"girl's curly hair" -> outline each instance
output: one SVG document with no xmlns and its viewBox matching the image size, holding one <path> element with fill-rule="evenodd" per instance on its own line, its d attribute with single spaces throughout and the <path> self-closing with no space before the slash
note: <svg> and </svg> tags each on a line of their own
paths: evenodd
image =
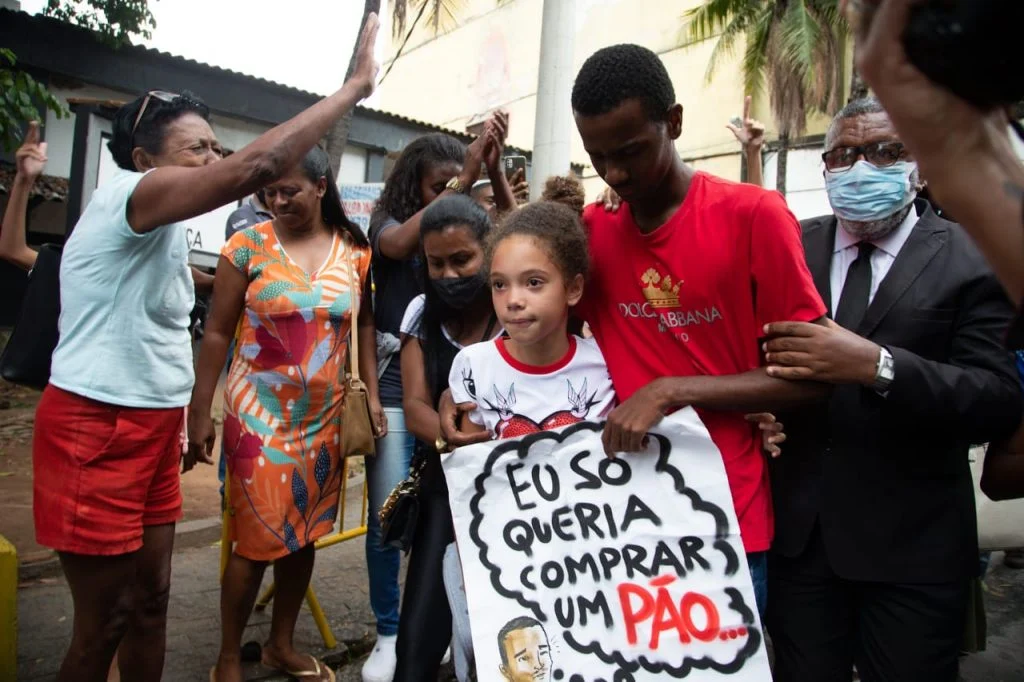
<svg viewBox="0 0 1024 682">
<path fill-rule="evenodd" d="M 554 176 L 547 179 L 541 196 L 542 200 L 560 203 L 574 210 L 577 214 L 582 215 L 585 204 L 585 191 L 579 179 L 574 175 Z"/>
</svg>

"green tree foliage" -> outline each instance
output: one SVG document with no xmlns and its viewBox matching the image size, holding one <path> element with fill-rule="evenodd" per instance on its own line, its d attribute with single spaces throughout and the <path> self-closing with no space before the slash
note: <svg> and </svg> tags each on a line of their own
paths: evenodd
<svg viewBox="0 0 1024 682">
<path fill-rule="evenodd" d="M 106 43 L 115 47 L 130 43 L 133 38 L 149 38 L 156 23 L 146 0 L 48 0 L 43 12 L 47 16 L 92 30 Z M 68 117 L 70 113 L 57 98 L 27 72 L 19 68 L 16 55 L 8 48 L 0 47 L 0 84 L 3 94 L 0 98 L 0 144 L 9 151 L 17 147 L 22 137 L 22 126 L 29 120 L 45 121 L 46 110 L 53 111 L 58 118 Z"/>
<path fill-rule="evenodd" d="M 842 104 L 843 68 L 848 27 L 838 8 L 838 0 L 705 0 L 704 4 L 686 13 L 684 17 L 690 41 L 702 41 L 717 38 L 705 76 L 709 82 L 721 60 L 732 53 L 740 42 L 744 43 L 741 67 L 746 93 L 757 94 L 767 86 L 772 114 L 779 130 L 781 147 L 779 163 L 778 190 L 785 192 L 786 152 L 789 140 L 805 132 L 809 112 L 833 114 Z"/>
</svg>

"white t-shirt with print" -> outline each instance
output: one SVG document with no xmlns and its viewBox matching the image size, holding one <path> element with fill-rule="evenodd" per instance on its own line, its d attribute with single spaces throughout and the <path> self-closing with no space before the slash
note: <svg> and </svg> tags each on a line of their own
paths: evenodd
<svg viewBox="0 0 1024 682">
<path fill-rule="evenodd" d="M 538 367 L 523 364 L 514 359 L 505 347 L 505 338 L 499 337 L 493 341 L 471 345 L 458 352 L 448 380 L 455 403 L 472 402 L 479 406 L 468 416 L 474 423 L 485 426 L 495 438 L 504 439 L 555 429 L 584 421 L 600 421 L 615 407 L 615 393 L 603 355 L 594 340 L 570 336 L 569 350 L 562 359 L 550 366 Z"/>
</svg>

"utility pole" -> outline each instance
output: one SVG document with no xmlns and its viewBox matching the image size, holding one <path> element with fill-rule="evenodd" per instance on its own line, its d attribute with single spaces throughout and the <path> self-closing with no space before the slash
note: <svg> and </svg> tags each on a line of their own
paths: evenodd
<svg viewBox="0 0 1024 682">
<path fill-rule="evenodd" d="M 570 169 L 570 143 L 573 127 L 570 97 L 573 80 L 575 17 L 576 0 L 544 0 L 542 22 L 541 45 L 535 120 L 535 133 L 532 162 L 531 200 L 539 199 L 545 181 L 549 176 L 567 174 Z"/>
</svg>

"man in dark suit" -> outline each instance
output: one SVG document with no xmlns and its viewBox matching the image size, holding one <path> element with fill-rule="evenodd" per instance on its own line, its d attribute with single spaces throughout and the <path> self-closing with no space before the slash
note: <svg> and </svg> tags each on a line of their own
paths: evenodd
<svg viewBox="0 0 1024 682">
<path fill-rule="evenodd" d="M 878 101 L 862 100 L 848 105 L 834 120 L 826 138 L 824 159 L 827 190 L 835 215 L 804 221 L 804 246 L 811 273 L 833 321 L 828 327 L 787 322 L 767 325 L 766 359 L 770 376 L 834 383 L 832 398 L 818 406 L 782 416 L 789 438 L 783 455 L 771 464 L 776 530 L 769 569 L 769 632 L 775 644 L 777 682 L 849 682 L 854 664 L 865 682 L 955 682 L 969 584 L 978 567 L 977 529 L 967 448 L 1010 433 L 1021 417 L 1021 393 L 1010 356 L 1001 343 L 1013 311 L 985 261 L 959 226 L 937 217 L 926 201 L 915 198 L 919 185 L 916 169 Z"/>
</svg>

